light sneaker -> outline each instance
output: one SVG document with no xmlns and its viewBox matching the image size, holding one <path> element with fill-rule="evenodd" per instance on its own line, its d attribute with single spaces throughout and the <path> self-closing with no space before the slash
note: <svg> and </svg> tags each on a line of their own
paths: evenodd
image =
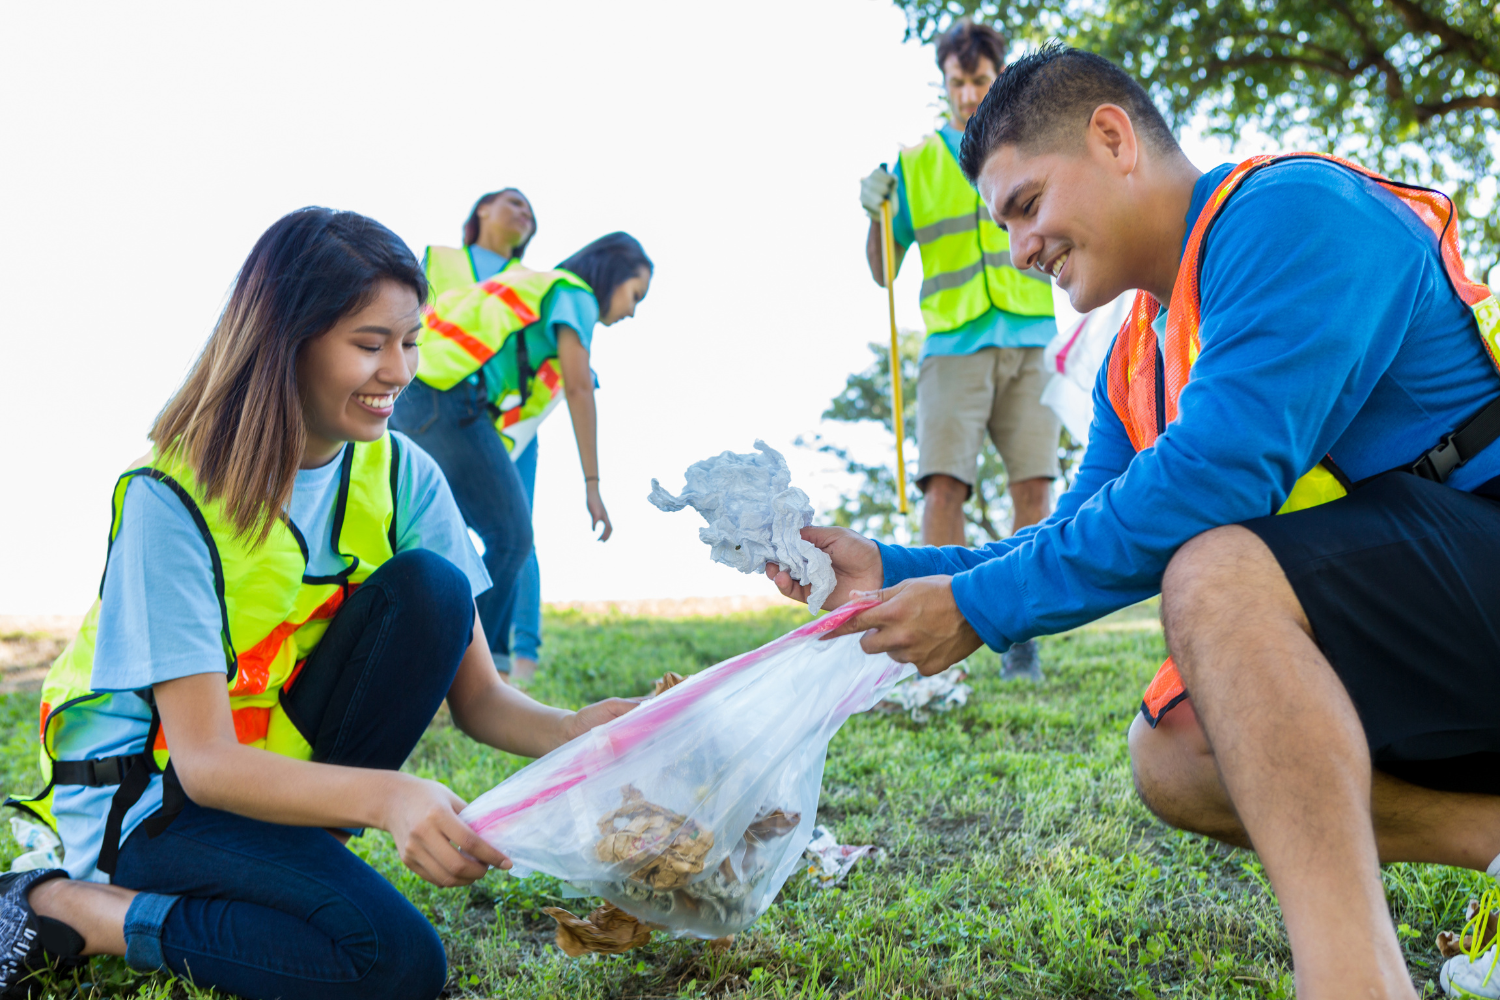
<svg viewBox="0 0 1500 1000">
<path fill-rule="evenodd" d="M 1500 1000 L 1500 975 L 1496 969 L 1498 944 L 1492 933 L 1486 936 L 1491 913 L 1500 903 L 1500 890 L 1491 889 L 1484 894 L 1476 907 L 1472 905 L 1470 918 L 1458 936 L 1460 942 L 1467 940 L 1468 944 L 1461 953 L 1447 960 L 1440 970 L 1440 983 L 1447 996 Z"/>
<path fill-rule="evenodd" d="M 63 869 L 37 869 L 21 872 L 0 874 L 0 1000 L 29 997 L 38 986 L 32 974 L 49 966 L 48 955 L 68 955 L 70 961 L 83 948 L 83 940 L 69 927 L 61 922 L 38 916 L 28 902 L 29 892 L 40 882 L 69 875 Z"/>
<path fill-rule="evenodd" d="M 1013 645 L 1003 654 L 1001 680 L 1025 679 L 1035 682 L 1041 682 L 1043 677 L 1039 661 L 1039 657 L 1035 640 L 1029 640 Z"/>
<path fill-rule="evenodd" d="M 1500 975 L 1495 975 L 1497 948 L 1493 946 L 1477 959 L 1472 959 L 1467 955 L 1462 954 L 1447 960 L 1440 970 L 1440 983 L 1447 997 L 1484 998 L 1488 1000 L 1500 1000 Z"/>
</svg>

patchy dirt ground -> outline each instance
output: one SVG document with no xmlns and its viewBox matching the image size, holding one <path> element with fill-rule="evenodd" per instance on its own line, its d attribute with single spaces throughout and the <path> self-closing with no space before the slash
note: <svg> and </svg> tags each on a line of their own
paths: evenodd
<svg viewBox="0 0 1500 1000">
<path fill-rule="evenodd" d="M 0 694 L 38 690 L 50 664 L 60 654 L 77 630 L 80 621 L 77 617 L 37 616 L 26 617 L 0 616 Z"/>
</svg>

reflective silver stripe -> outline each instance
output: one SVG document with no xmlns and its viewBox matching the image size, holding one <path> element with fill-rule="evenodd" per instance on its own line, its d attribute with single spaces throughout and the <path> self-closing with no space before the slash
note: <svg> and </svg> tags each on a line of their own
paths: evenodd
<svg viewBox="0 0 1500 1000">
<path fill-rule="evenodd" d="M 923 281 L 919 298 L 925 299 L 940 292 L 960 287 L 982 273 L 984 264 L 980 261 L 959 270 L 941 273 Z"/>
<path fill-rule="evenodd" d="M 953 234 L 973 231 L 978 224 L 974 213 L 946 218 L 916 229 L 915 234 L 916 241 L 919 245 L 930 243 L 944 236 Z"/>
<path fill-rule="evenodd" d="M 1023 276 L 1050 285 L 1052 280 L 1048 275 L 1033 268 L 1023 270 L 1015 267 L 1008 251 L 1001 251 L 993 253 L 987 252 L 983 254 L 984 265 L 993 268 L 1007 267 L 1014 268 Z"/>
</svg>

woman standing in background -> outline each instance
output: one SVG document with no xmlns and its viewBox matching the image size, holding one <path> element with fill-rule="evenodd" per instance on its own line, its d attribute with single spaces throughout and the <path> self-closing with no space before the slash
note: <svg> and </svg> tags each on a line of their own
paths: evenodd
<svg viewBox="0 0 1500 1000">
<path fill-rule="evenodd" d="M 613 530 L 600 494 L 594 376 L 589 363 L 594 326 L 613 324 L 632 315 L 648 291 L 654 267 L 635 238 L 619 231 L 597 239 L 550 271 L 535 272 L 515 264 L 493 280 L 440 296 L 424 318 L 423 377 L 440 385 L 477 364 L 479 377 L 489 394 L 489 410 L 496 432 L 491 438 L 510 453 L 525 472 L 527 499 L 534 494 L 536 431 L 540 424 L 563 399 L 567 399 L 586 486 L 586 503 L 593 526 L 604 525 L 599 539 L 608 540 Z M 532 595 L 517 618 L 518 645 L 514 677 L 524 679 L 534 671 L 540 624 L 540 602 Z M 432 449 L 446 472 L 446 460 L 473 462 L 461 455 L 449 457 Z"/>
<path fill-rule="evenodd" d="M 447 478 L 463 518 L 484 545 L 483 562 L 494 585 L 477 600 L 478 609 L 497 669 L 510 674 L 510 623 L 515 603 L 517 576 L 533 550 L 527 493 L 505 446 L 491 428 L 490 395 L 478 360 L 456 380 L 434 379 L 440 368 L 424 343 L 417 378 L 399 398 L 391 425 L 414 439 L 435 458 Z M 430 287 L 429 304 L 443 293 L 468 288 L 492 278 L 517 264 L 536 231 L 535 215 L 528 200 L 518 189 L 506 188 L 480 197 L 463 226 L 463 248 L 428 246 L 423 265 Z"/>
</svg>

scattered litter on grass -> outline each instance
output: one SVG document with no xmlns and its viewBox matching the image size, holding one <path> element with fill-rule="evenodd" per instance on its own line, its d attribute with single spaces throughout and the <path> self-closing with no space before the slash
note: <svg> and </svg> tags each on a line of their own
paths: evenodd
<svg viewBox="0 0 1500 1000">
<path fill-rule="evenodd" d="M 11 817 L 11 827 L 14 838 L 24 852 L 13 860 L 10 870 L 16 872 L 63 867 L 60 853 L 61 841 L 51 829 L 41 824 L 18 817 Z"/>
<path fill-rule="evenodd" d="M 950 669 L 932 676 L 911 678 L 892 689 L 876 707 L 879 711 L 890 712 L 909 711 L 913 721 L 919 723 L 927 721 L 931 712 L 946 712 L 965 704 L 972 688 L 963 682 L 968 677 L 962 670 Z"/>
<path fill-rule="evenodd" d="M 649 943 L 653 929 L 610 903 L 606 903 L 594 909 L 587 917 L 579 917 L 561 907 L 545 907 L 542 911 L 557 921 L 556 942 L 559 948 L 573 958 L 588 953 L 618 954 Z"/>
<path fill-rule="evenodd" d="M 692 505 L 710 525 L 700 530 L 700 539 L 711 547 L 711 559 L 748 574 L 763 572 L 767 562 L 775 562 L 801 584 L 813 587 L 808 602 L 810 612 L 817 613 L 837 583 L 828 555 L 800 537 L 800 529 L 812 524 L 813 512 L 807 493 L 790 486 L 791 474 L 783 455 L 757 439 L 754 446 L 760 453 L 739 454 L 727 451 L 689 466 L 685 475 L 685 489 L 680 496 L 672 496 L 654 478 L 648 501 L 663 511 L 674 512 Z"/>
<path fill-rule="evenodd" d="M 1485 916 L 1479 944 L 1475 946 L 1473 938 L 1479 924 L 1477 918 L 1481 904 L 1480 900 L 1470 898 L 1465 914 L 1465 924 L 1459 933 L 1444 931 L 1437 935 L 1436 944 L 1443 958 L 1448 959 L 1464 954 L 1481 954 L 1494 942 L 1500 929 L 1500 912 L 1492 909 Z"/>
<path fill-rule="evenodd" d="M 859 860 L 871 854 L 875 849 L 874 845 L 840 845 L 832 831 L 820 824 L 813 830 L 813 838 L 807 846 L 804 856 L 813 863 L 807 870 L 808 875 L 815 880 L 819 888 L 829 888 L 840 884 Z"/>
</svg>

